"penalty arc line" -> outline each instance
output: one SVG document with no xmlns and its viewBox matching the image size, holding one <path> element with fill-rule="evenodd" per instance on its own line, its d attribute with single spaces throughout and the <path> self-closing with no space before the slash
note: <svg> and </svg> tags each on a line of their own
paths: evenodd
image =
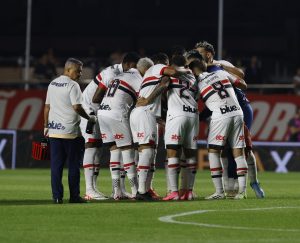
<svg viewBox="0 0 300 243">
<path fill-rule="evenodd" d="M 188 225 L 192 225 L 205 227 L 214 228 L 230 229 L 243 230 L 253 230 L 266 231 L 289 232 L 300 232 L 300 229 L 284 229 L 276 228 L 278 229 L 266 228 L 249 227 L 237 226 L 230 226 L 214 224 L 210 224 L 193 222 L 188 222 L 176 221 L 174 218 L 182 217 L 190 215 L 198 214 L 202 214 L 210 212 L 216 212 L 221 210 L 195 210 L 197 211 L 193 211 L 177 214 L 164 216 L 158 218 L 159 221 L 167 223 L 183 224 Z M 264 210 L 285 209 L 299 209 L 300 207 L 270 207 L 268 208 L 252 208 L 236 210 L 222 210 L 222 212 L 227 211 L 259 211 Z"/>
</svg>

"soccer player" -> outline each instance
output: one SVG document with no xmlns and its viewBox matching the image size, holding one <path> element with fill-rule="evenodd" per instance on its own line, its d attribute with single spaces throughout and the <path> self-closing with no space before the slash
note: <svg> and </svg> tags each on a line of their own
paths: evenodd
<svg viewBox="0 0 300 243">
<path fill-rule="evenodd" d="M 158 53 L 153 58 L 156 64 L 150 68 L 148 70 L 145 74 L 143 80 L 139 93 L 140 97 L 138 101 L 135 109 L 131 112 L 130 121 L 134 142 L 139 144 L 139 152 L 140 150 L 138 167 L 139 179 L 139 185 L 137 197 L 138 200 L 152 200 L 153 198 L 151 194 L 151 183 L 146 183 L 151 181 L 154 168 L 151 168 L 151 165 L 154 165 L 155 151 L 157 143 L 157 120 L 161 118 L 161 95 L 168 87 L 170 80 L 167 76 L 178 76 L 183 74 L 172 67 L 166 66 L 170 63 L 167 55 L 163 53 Z"/>
<path fill-rule="evenodd" d="M 246 134 L 247 135 L 246 140 L 247 145 L 245 151 L 248 167 L 248 173 L 250 181 L 250 186 L 254 191 L 257 198 L 264 198 L 265 194 L 263 190 L 260 186 L 259 182 L 257 178 L 257 170 L 256 159 L 252 149 L 252 146 L 250 130 L 252 125 L 253 119 L 253 111 L 249 101 L 244 93 L 241 89 L 235 88 L 234 89 L 240 105 L 243 110 Z M 239 77 L 240 78 L 244 78 L 244 72 L 240 69 L 236 67 L 229 62 L 224 60 L 214 60 L 214 56 L 215 54 L 213 45 L 205 41 L 196 44 L 195 47 L 198 51 L 203 57 L 208 64 L 208 72 L 211 72 L 220 69 L 219 64 L 226 71 Z M 222 159 L 224 167 L 223 177 L 225 185 L 228 191 L 233 191 L 234 185 L 234 177 L 236 177 L 236 169 L 232 154 L 230 154 L 230 149 L 229 152 L 222 153 Z M 227 173 L 227 169 L 228 167 L 228 175 Z"/>
<path fill-rule="evenodd" d="M 131 107 L 135 104 L 140 86 L 142 82 L 142 77 L 149 68 L 153 66 L 153 62 L 148 58 L 141 58 L 137 64 L 137 69 L 132 68 L 116 76 L 109 85 L 109 89 L 106 92 L 98 111 L 98 116 L 103 142 L 105 145 L 109 146 L 111 155 L 110 165 L 114 192 L 113 198 L 118 201 L 121 197 L 120 178 L 120 160 L 119 151 L 121 150 L 124 166 L 131 188 L 132 198 L 136 198 L 137 188 L 137 179 L 136 168 L 134 160 L 134 150 L 133 148 L 131 131 L 129 123 L 129 115 Z"/>
<path fill-rule="evenodd" d="M 216 191 L 216 192 L 205 198 L 209 200 L 226 198 L 225 197 L 224 189 L 222 179 L 222 166 L 220 154 L 227 141 L 230 145 L 237 165 L 237 170 L 239 186 L 239 192 L 235 197 L 235 199 L 242 199 L 246 198 L 246 184 L 247 164 L 244 153 L 245 142 L 243 124 L 243 113 L 236 97 L 233 87 L 234 85 L 240 88 L 246 88 L 247 86 L 244 80 L 238 79 L 227 72 L 221 70 L 210 73 L 204 73 L 208 67 L 204 59 L 201 60 L 195 60 L 188 65 L 196 76 L 200 75 L 199 90 L 202 98 L 205 104 L 212 112 L 211 121 L 209 126 L 208 143 L 208 154 L 210 165 L 211 175 Z"/>
<path fill-rule="evenodd" d="M 190 71 L 187 71 L 185 75 L 181 75 L 178 79 L 172 78 L 169 86 L 167 95 L 168 97 L 168 107 L 165 131 L 165 142 L 167 150 L 168 162 L 168 176 L 171 189 L 172 192 L 162 200 L 179 200 L 178 183 L 180 164 L 180 157 L 183 147 L 183 150 L 188 168 L 189 188 L 189 190 L 186 197 L 192 197 L 192 190 L 194 183 L 196 171 L 196 152 L 197 144 L 196 144 L 199 126 L 198 117 L 198 105 L 196 99 L 198 92 L 196 79 Z M 186 60 L 184 56 L 180 55 L 175 55 L 172 60 L 172 66 L 185 70 Z"/>
<path fill-rule="evenodd" d="M 123 71 L 127 71 L 132 68 L 136 68 L 136 65 L 140 57 L 136 52 L 128 52 L 124 57 L 121 64 L 116 64 L 108 67 L 101 71 L 94 79 L 94 81 L 98 86 L 95 91 L 93 97 L 92 102 L 100 105 L 102 101 L 103 97 L 109 86 L 111 81 L 118 75 L 122 73 Z M 125 173 L 122 161 L 121 152 L 120 150 L 116 150 L 113 154 L 113 157 L 110 158 L 110 161 L 116 162 L 120 163 L 121 180 L 120 182 L 121 184 L 122 198 L 125 198 L 129 196 L 125 188 Z M 102 106 L 99 106 L 98 109 L 106 109 Z"/>
</svg>

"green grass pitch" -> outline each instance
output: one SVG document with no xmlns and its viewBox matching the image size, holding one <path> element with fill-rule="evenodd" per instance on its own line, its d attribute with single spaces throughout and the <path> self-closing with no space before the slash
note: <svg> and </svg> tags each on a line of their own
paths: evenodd
<svg viewBox="0 0 300 243">
<path fill-rule="evenodd" d="M 259 177 L 266 194 L 266 199 L 261 200 L 256 199 L 252 189 L 248 186 L 248 200 L 233 200 L 205 201 L 203 197 L 213 192 L 213 187 L 208 171 L 202 171 L 197 174 L 197 179 L 195 188 L 199 198 L 194 201 L 164 202 L 109 201 L 84 204 L 67 204 L 68 194 L 67 173 L 64 171 L 65 201 L 62 205 L 52 205 L 50 186 L 50 170 L 26 169 L 0 171 L 0 243 L 12 242 L 27 243 L 42 242 L 149 242 L 186 242 L 288 242 L 292 243 L 300 241 L 300 173 L 279 174 L 268 172 L 260 173 Z M 111 190 L 111 182 L 109 172 L 106 168 L 100 171 L 99 188 L 109 196 Z M 166 191 L 164 170 L 157 170 L 154 181 L 154 188 L 163 196 Z M 81 194 L 84 194 L 84 178 L 82 174 L 81 181 Z M 159 218 L 168 221 L 163 223 Z"/>
</svg>

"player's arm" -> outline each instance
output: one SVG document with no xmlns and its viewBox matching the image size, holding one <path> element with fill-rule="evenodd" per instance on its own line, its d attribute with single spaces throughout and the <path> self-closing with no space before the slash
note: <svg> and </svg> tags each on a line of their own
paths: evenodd
<svg viewBox="0 0 300 243">
<path fill-rule="evenodd" d="M 48 128 L 48 120 L 50 109 L 50 104 L 45 104 L 44 109 L 44 128 Z"/>
<path fill-rule="evenodd" d="M 98 86 L 98 87 L 95 92 L 94 97 L 93 95 L 92 102 L 95 103 L 100 104 L 102 101 L 104 96 L 107 89 L 105 88 L 103 87 L 105 86 Z"/>
<path fill-rule="evenodd" d="M 230 82 L 236 87 L 242 90 L 246 90 L 247 89 L 247 85 L 245 81 L 242 79 L 234 75 L 228 74 L 227 76 Z"/>
<path fill-rule="evenodd" d="M 168 66 L 164 68 L 163 68 L 161 72 L 161 75 L 163 75 L 171 77 L 171 76 L 177 78 L 187 73 L 190 73 L 190 70 L 186 69 L 180 69 L 180 70 L 173 67 Z"/>
<path fill-rule="evenodd" d="M 231 74 L 235 75 L 242 79 L 244 79 L 245 75 L 243 70 L 234 66 L 234 65 L 229 62 L 222 60 L 224 61 L 214 61 L 214 64 L 216 64 L 220 65 L 223 69 Z"/>
<path fill-rule="evenodd" d="M 82 107 L 82 105 L 80 104 L 76 104 L 72 106 L 74 107 L 73 108 L 77 114 L 84 118 L 88 120 L 91 118 L 85 111 Z"/>
<path fill-rule="evenodd" d="M 169 85 L 170 81 L 170 79 L 168 76 L 165 76 L 161 77 L 160 83 L 147 98 L 143 97 L 141 97 L 137 100 L 136 107 L 149 105 L 150 104 L 154 101 L 156 97 L 157 97 L 165 91 Z"/>
</svg>

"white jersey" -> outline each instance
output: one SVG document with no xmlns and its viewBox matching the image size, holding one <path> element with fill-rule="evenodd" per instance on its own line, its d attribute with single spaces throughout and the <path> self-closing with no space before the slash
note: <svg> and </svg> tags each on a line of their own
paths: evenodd
<svg viewBox="0 0 300 243">
<path fill-rule="evenodd" d="M 45 104 L 50 104 L 50 109 L 48 119 L 49 137 L 68 138 L 74 138 L 81 135 L 79 126 L 80 120 L 80 116 L 74 111 L 73 105 L 80 104 L 82 103 L 82 93 L 80 89 L 79 84 L 68 77 L 64 75 L 62 75 L 55 79 L 50 83 L 48 87 L 46 100 Z"/>
<path fill-rule="evenodd" d="M 142 82 L 142 77 L 137 69 L 132 68 L 132 69 L 122 73 L 114 78 L 114 79 L 109 86 L 104 98 L 103 98 L 102 102 L 98 111 L 98 115 L 103 116 L 107 116 L 118 120 L 122 120 L 124 118 L 129 118 L 129 111 L 136 101 L 138 94 L 138 92 Z"/>
<path fill-rule="evenodd" d="M 99 109 L 99 104 L 95 103 L 92 102 L 92 99 L 97 89 L 99 82 L 97 83 L 96 84 L 95 79 L 88 84 L 82 94 L 83 98 L 82 107 L 84 108 L 87 113 L 87 114 L 91 114 L 92 112 L 95 114 L 96 114 L 98 109 Z"/>
<path fill-rule="evenodd" d="M 114 78 L 115 77 L 123 72 L 122 64 L 115 64 L 104 69 L 95 77 L 94 82 L 98 83 L 98 86 L 103 88 L 106 89 L 108 88 L 111 82 Z"/>
<path fill-rule="evenodd" d="M 212 111 L 212 115 L 211 120 L 217 120 L 225 118 L 239 115 L 243 115 L 242 111 L 236 96 L 232 84 L 238 79 L 228 73 L 228 72 L 221 70 L 215 72 L 209 73 L 204 73 L 200 76 L 199 89 L 202 98 L 208 108 Z"/>
<path fill-rule="evenodd" d="M 139 96 L 147 98 L 160 83 L 160 78 L 162 77 L 164 69 L 168 66 L 161 64 L 156 64 L 148 69 L 145 74 L 143 78 L 143 81 L 139 92 Z M 161 95 L 159 95 L 151 104 L 147 106 L 143 106 L 142 109 L 147 110 L 153 114 L 154 116 L 159 117 L 161 116 Z"/>
<path fill-rule="evenodd" d="M 197 104 L 198 86 L 197 81 L 192 73 L 186 73 L 188 74 L 181 75 L 179 79 L 173 78 L 172 77 L 171 82 L 168 88 L 168 109 L 167 116 L 175 117 L 179 116 L 198 117 L 198 102 Z"/>
</svg>

